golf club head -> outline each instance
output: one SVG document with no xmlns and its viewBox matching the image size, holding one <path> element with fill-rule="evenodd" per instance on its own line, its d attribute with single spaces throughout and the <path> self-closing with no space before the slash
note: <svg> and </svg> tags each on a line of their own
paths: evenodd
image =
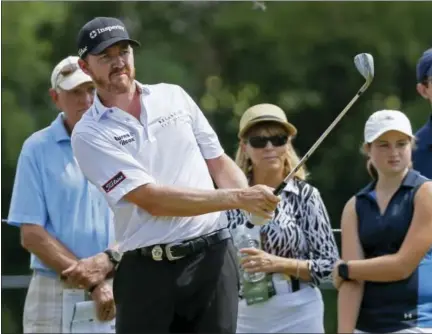
<svg viewBox="0 0 432 334">
<path fill-rule="evenodd" d="M 374 77 L 374 61 L 372 55 L 371 55 L 367 53 L 363 53 L 356 55 L 354 58 L 354 62 L 357 69 L 366 80 L 367 83 L 371 83 Z"/>
</svg>

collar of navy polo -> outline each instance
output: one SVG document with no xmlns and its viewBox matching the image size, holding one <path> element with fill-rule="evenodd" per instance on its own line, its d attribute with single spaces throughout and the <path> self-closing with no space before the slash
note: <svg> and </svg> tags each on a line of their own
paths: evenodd
<svg viewBox="0 0 432 334">
<path fill-rule="evenodd" d="M 108 111 L 114 108 L 110 107 L 107 107 L 103 105 L 98 96 L 97 91 L 95 93 L 92 109 L 93 118 L 97 121 Z M 148 86 L 143 84 L 142 84 L 136 80 L 135 79 L 136 88 L 140 94 L 141 98 L 145 93 L 146 95 L 150 94 L 150 90 Z"/>
<path fill-rule="evenodd" d="M 421 174 L 417 171 L 412 169 L 409 169 L 407 173 L 403 179 L 399 188 L 404 187 L 408 188 L 412 188 L 415 187 L 417 180 L 420 175 Z M 370 192 L 374 190 L 376 185 L 377 180 L 374 180 L 358 192 L 359 197 L 360 196 L 368 196 Z"/>
</svg>

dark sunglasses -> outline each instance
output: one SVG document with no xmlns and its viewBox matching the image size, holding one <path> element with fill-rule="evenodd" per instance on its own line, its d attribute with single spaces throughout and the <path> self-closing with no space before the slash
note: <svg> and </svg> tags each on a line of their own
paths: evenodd
<svg viewBox="0 0 432 334">
<path fill-rule="evenodd" d="M 266 137 L 264 136 L 253 136 L 248 138 L 248 143 L 254 148 L 265 148 L 269 140 L 274 147 L 279 147 L 285 145 L 288 141 L 288 136 L 286 135 L 277 135 L 275 136 Z"/>
</svg>

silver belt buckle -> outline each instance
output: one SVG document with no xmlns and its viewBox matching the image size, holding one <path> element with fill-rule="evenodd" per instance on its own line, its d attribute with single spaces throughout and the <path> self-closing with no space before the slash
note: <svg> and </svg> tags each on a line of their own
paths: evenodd
<svg viewBox="0 0 432 334">
<path fill-rule="evenodd" d="M 185 257 L 183 256 L 173 256 L 171 249 L 174 246 L 182 244 L 178 242 L 172 242 L 174 243 L 170 243 L 165 246 L 165 252 L 166 256 L 169 261 L 173 261 Z"/>
<path fill-rule="evenodd" d="M 153 247 L 151 252 L 153 260 L 157 261 L 161 261 L 163 258 L 163 250 L 161 246 L 159 245 L 157 245 Z"/>
</svg>

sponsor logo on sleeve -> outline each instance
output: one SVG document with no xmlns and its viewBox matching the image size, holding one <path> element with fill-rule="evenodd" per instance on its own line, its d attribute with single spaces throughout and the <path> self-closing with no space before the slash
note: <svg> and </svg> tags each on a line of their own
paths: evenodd
<svg viewBox="0 0 432 334">
<path fill-rule="evenodd" d="M 108 193 L 112 190 L 127 178 L 126 177 L 122 172 L 119 172 L 112 178 L 105 183 L 102 187 L 106 193 Z"/>
</svg>

